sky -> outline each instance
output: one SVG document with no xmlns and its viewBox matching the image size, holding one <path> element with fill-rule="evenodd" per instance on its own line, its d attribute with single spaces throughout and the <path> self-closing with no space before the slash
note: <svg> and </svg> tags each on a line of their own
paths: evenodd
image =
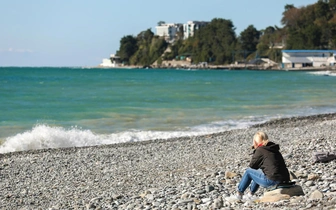
<svg viewBox="0 0 336 210">
<path fill-rule="evenodd" d="M 168 1 L 146 0 L 33 0 L 0 0 L 0 66 L 25 66 L 90 67 L 97 66 L 101 63 L 103 58 L 107 58 L 119 49 L 121 38 L 128 35 L 136 35 L 145 30 L 150 29 L 156 34 L 155 27 L 160 20 L 169 23 L 187 23 L 187 21 L 210 21 L 215 18 L 220 18 L 231 20 L 236 28 L 235 32 L 237 36 L 251 24 L 257 29 L 262 30 L 269 26 L 275 26 L 282 27 L 280 20 L 286 4 L 293 4 L 296 8 L 316 3 L 319 0 L 241 0 L 237 1 L 213 0 L 202 1 L 198 0 L 172 0 Z"/>
</svg>

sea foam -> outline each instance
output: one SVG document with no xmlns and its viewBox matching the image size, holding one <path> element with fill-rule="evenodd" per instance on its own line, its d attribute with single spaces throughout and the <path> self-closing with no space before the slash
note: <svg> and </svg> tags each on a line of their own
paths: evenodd
<svg viewBox="0 0 336 210">
<path fill-rule="evenodd" d="M 238 128 L 244 128 L 257 122 L 252 123 L 245 121 L 227 121 L 225 122 L 214 122 L 210 124 L 197 126 L 186 130 L 168 131 L 156 131 L 134 130 L 130 130 L 116 133 L 106 134 L 99 134 L 95 133 L 90 130 L 85 130 L 78 127 L 65 128 L 56 126 L 52 126 L 45 124 L 40 124 L 35 126 L 30 130 L 6 138 L 2 145 L 0 145 L 0 153 L 6 153 L 20 151 L 54 148 L 79 147 L 112 144 L 160 139 L 166 139 L 190 136 L 203 135 Z"/>
<path fill-rule="evenodd" d="M 54 127 L 42 124 L 43 125 L 36 125 L 32 130 L 21 133 L 11 137 L 6 138 L 5 142 L 0 147 L 0 153 L 5 153 L 19 151 L 53 148 L 78 147 L 121 143 L 128 142 L 143 141 L 153 139 L 165 139 L 189 135 L 196 135 L 204 132 L 181 132 L 177 131 L 175 132 L 143 131 L 132 130 L 118 133 L 108 134 L 96 134 L 90 130 L 86 130 L 76 127 L 66 129 L 62 127 Z"/>
<path fill-rule="evenodd" d="M 309 72 L 309 74 L 319 75 L 326 76 L 336 76 L 336 73 L 331 71 L 318 71 L 314 72 Z"/>
<path fill-rule="evenodd" d="M 51 148 L 57 148 L 79 146 L 84 146 L 98 144 L 99 140 L 95 134 L 88 130 L 82 130 L 76 127 L 69 129 L 65 129 L 61 127 L 53 127 L 46 125 L 36 125 L 32 130 L 17 134 L 14 136 L 6 138 L 5 142 L 0 146 L 0 153 L 5 153 L 9 152 L 29 150 Z"/>
</svg>

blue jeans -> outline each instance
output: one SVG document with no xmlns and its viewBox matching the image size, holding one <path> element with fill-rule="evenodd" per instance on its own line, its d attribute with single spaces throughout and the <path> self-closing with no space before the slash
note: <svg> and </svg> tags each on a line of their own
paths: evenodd
<svg viewBox="0 0 336 210">
<path fill-rule="evenodd" d="M 279 183 L 278 181 L 269 180 L 265 175 L 261 169 L 257 170 L 256 169 L 248 168 L 245 172 L 238 186 L 238 190 L 240 193 L 244 193 L 244 192 L 250 184 L 250 192 L 253 194 L 258 190 L 259 186 L 265 187 L 266 188 L 275 185 Z"/>
</svg>

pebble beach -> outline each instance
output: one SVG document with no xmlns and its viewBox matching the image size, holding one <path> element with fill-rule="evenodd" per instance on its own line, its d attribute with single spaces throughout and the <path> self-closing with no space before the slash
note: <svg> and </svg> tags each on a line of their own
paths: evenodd
<svg viewBox="0 0 336 210">
<path fill-rule="evenodd" d="M 126 143 L 87 147 L 36 150 L 0 154 L 0 209 L 133 209 L 137 210 L 144 209 L 198 210 L 219 209 L 336 209 L 336 160 L 326 163 L 314 163 L 313 158 L 314 152 L 321 151 L 336 152 L 336 113 L 300 117 L 296 117 L 274 120 L 247 128 L 228 131 L 209 135 L 178 138 L 166 140 L 154 140 L 132 143 Z M 293 180 L 302 187 L 305 195 L 299 196 L 294 196 L 289 199 L 276 202 L 258 202 L 252 201 L 232 202 L 228 199 L 235 191 L 239 181 L 250 161 L 252 138 L 257 131 L 263 131 L 267 133 L 271 141 L 279 144 L 288 168 L 293 175 Z M 260 188 L 256 196 L 262 196 L 266 189 Z"/>
</svg>

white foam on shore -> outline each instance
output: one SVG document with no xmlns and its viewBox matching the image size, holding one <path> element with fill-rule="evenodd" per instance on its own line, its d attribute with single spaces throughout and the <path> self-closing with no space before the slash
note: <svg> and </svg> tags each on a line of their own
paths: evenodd
<svg viewBox="0 0 336 210">
<path fill-rule="evenodd" d="M 194 136 L 220 132 L 233 129 L 241 128 L 245 128 L 253 124 L 259 123 L 263 121 L 253 122 L 250 120 L 246 121 L 242 120 L 238 121 L 214 122 L 207 125 L 201 125 L 181 131 L 148 131 L 130 130 L 122 132 L 109 134 L 96 134 L 90 130 L 84 130 L 78 127 L 74 127 L 67 129 L 62 127 L 52 126 L 41 124 L 37 125 L 30 130 L 6 138 L 2 145 L 0 145 L 0 153 L 6 153 L 10 152 L 31 150 L 51 148 L 80 147 L 85 146 L 89 146 L 130 142 L 134 142 L 158 139 L 166 139 L 189 136 Z"/>
<path fill-rule="evenodd" d="M 317 75 L 326 76 L 336 76 L 336 73 L 335 72 L 327 71 L 318 71 L 316 72 L 309 72 L 309 74 Z"/>
<path fill-rule="evenodd" d="M 70 128 L 66 128 L 59 126 L 53 126 L 46 124 L 38 124 L 30 130 L 2 139 L 0 143 L 0 153 L 6 153 L 20 151 L 54 148 L 78 147 L 89 146 L 113 144 L 160 139 L 169 139 L 173 138 L 197 136 L 210 134 L 237 129 L 242 129 L 247 128 L 253 125 L 263 123 L 273 119 L 278 119 L 287 117 L 302 116 L 330 113 L 334 113 L 334 107 L 324 107 L 321 109 L 313 109 L 308 112 L 310 113 L 305 112 L 297 115 L 259 116 L 260 117 L 252 116 L 240 119 L 214 122 L 208 124 L 200 125 L 194 127 L 177 129 L 170 131 L 135 130 L 129 130 L 120 132 L 105 134 L 98 134 L 90 130 L 86 130 L 75 126 Z"/>
<path fill-rule="evenodd" d="M 83 130 L 76 128 L 72 128 L 67 130 L 61 127 L 53 127 L 46 125 L 36 125 L 32 130 L 17 134 L 14 136 L 6 138 L 5 142 L 0 146 L 0 153 L 5 153 L 17 151 L 33 150 L 36 149 L 53 148 L 70 147 L 77 146 L 85 146 L 89 143 L 94 144 L 99 142 L 99 140 L 91 131 L 87 130 Z"/>
</svg>

